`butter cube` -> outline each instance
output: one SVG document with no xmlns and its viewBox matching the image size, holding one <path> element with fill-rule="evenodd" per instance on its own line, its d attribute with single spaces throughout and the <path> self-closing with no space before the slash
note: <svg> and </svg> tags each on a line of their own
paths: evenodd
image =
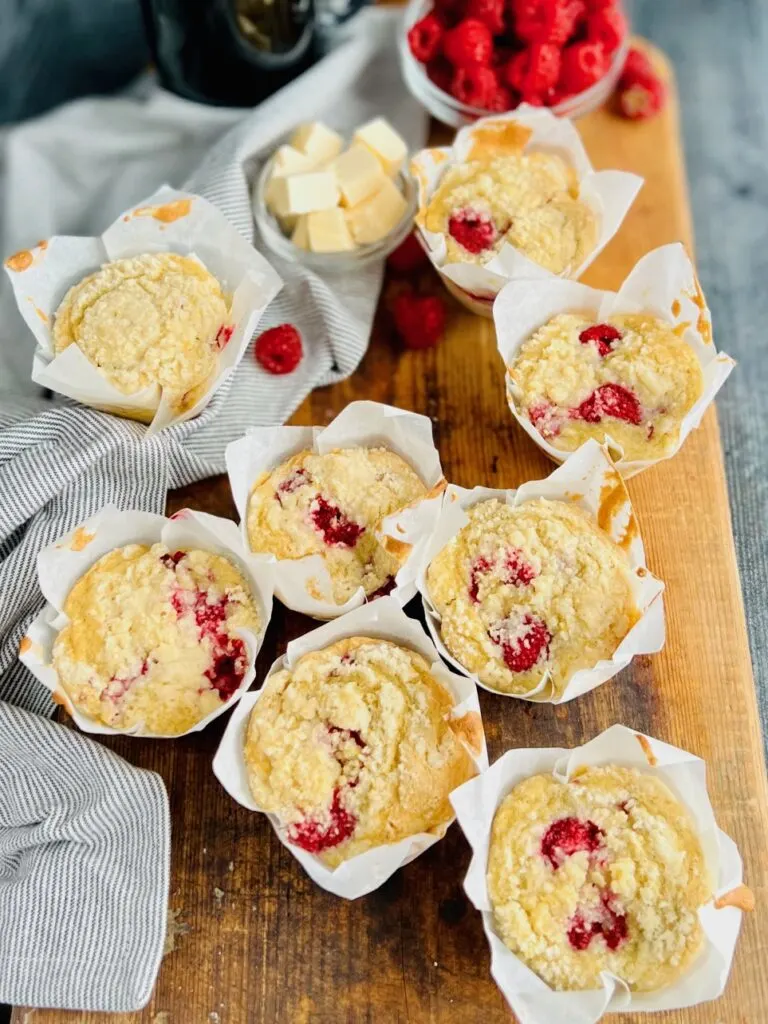
<svg viewBox="0 0 768 1024">
<path fill-rule="evenodd" d="M 355 205 L 377 190 L 383 183 L 384 173 L 381 165 L 370 149 L 360 144 L 354 144 L 338 157 L 330 167 L 335 176 L 342 198 L 342 204 L 350 207 Z"/>
<path fill-rule="evenodd" d="M 310 249 L 308 229 L 308 217 L 311 215 L 302 215 L 296 218 L 295 226 L 291 235 L 291 241 L 300 248 L 307 250 Z"/>
<path fill-rule="evenodd" d="M 309 213 L 306 219 L 310 250 L 314 252 L 327 253 L 353 250 L 355 245 L 346 222 L 343 209 L 336 208 Z"/>
<path fill-rule="evenodd" d="M 379 189 L 357 205 L 346 210 L 347 225 L 355 241 L 360 245 L 368 244 L 379 240 L 391 231 L 403 217 L 407 209 L 407 202 L 392 181 L 385 176 Z"/>
<path fill-rule="evenodd" d="M 274 213 L 279 217 L 286 217 L 290 215 L 307 213 L 337 206 L 339 195 L 334 176 L 330 171 L 314 171 L 276 178 L 272 181 L 267 200 Z"/>
<path fill-rule="evenodd" d="M 316 166 L 334 159 L 341 151 L 343 144 L 342 137 L 320 122 L 312 122 L 298 126 L 291 138 L 291 145 L 309 159 Z"/>
<path fill-rule="evenodd" d="M 357 129 L 352 140 L 368 147 L 378 159 L 387 175 L 394 177 L 400 170 L 407 154 L 407 146 L 402 138 L 383 117 L 373 119 Z"/>
<path fill-rule="evenodd" d="M 276 151 L 272 161 L 270 178 L 281 177 L 291 174 L 309 171 L 313 169 L 313 164 L 309 157 L 294 147 L 286 144 L 279 147 Z"/>
</svg>

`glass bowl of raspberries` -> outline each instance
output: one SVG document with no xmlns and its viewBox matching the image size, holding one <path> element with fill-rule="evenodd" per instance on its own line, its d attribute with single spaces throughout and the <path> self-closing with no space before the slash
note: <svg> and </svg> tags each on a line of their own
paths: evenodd
<svg viewBox="0 0 768 1024">
<path fill-rule="evenodd" d="M 400 42 L 400 56 L 404 79 L 412 92 L 436 119 L 457 129 L 487 114 L 515 109 L 521 102 L 550 108 L 557 116 L 578 117 L 602 105 L 612 93 L 622 70 L 629 46 L 628 23 L 621 0 L 409 0 Z"/>
</svg>

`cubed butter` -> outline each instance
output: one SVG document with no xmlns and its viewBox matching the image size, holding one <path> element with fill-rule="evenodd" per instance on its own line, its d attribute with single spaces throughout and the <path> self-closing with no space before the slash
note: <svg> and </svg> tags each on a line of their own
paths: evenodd
<svg viewBox="0 0 768 1024">
<path fill-rule="evenodd" d="M 343 146 L 343 140 L 341 136 L 320 122 L 311 122 L 299 126 L 295 131 L 291 139 L 291 145 L 309 159 L 314 166 L 333 160 L 340 153 Z"/>
<path fill-rule="evenodd" d="M 308 230 L 308 217 L 311 215 L 302 215 L 296 218 L 295 226 L 291 235 L 291 241 L 300 248 L 307 250 L 310 248 Z"/>
<path fill-rule="evenodd" d="M 355 249 L 355 243 L 351 235 L 345 219 L 344 211 L 337 207 L 332 209 L 319 211 L 308 214 L 306 219 L 309 244 L 309 249 L 314 252 L 327 253 L 349 251 Z"/>
<path fill-rule="evenodd" d="M 279 146 L 272 160 L 270 177 L 281 177 L 291 174 L 309 171 L 313 169 L 313 163 L 305 154 L 288 144 Z"/>
<path fill-rule="evenodd" d="M 384 177 L 378 190 L 356 205 L 346 210 L 347 225 L 355 241 L 360 245 L 376 242 L 390 232 L 402 218 L 407 209 L 407 202 L 390 178 Z"/>
<path fill-rule="evenodd" d="M 402 138 L 384 118 L 379 117 L 370 121 L 358 128 L 353 137 L 353 142 L 359 143 L 369 148 L 378 159 L 387 175 L 394 177 L 400 170 L 407 154 L 407 146 Z"/>
<path fill-rule="evenodd" d="M 342 204 L 350 207 L 355 205 L 377 190 L 383 182 L 384 172 L 380 162 L 368 148 L 359 144 L 353 144 L 348 150 L 337 157 L 329 169 L 334 173 L 342 199 Z"/>
<path fill-rule="evenodd" d="M 284 217 L 295 214 L 302 214 L 337 206 L 339 195 L 334 175 L 328 171 L 314 171 L 276 178 L 272 181 L 266 197 L 269 206 L 278 217 Z"/>
</svg>

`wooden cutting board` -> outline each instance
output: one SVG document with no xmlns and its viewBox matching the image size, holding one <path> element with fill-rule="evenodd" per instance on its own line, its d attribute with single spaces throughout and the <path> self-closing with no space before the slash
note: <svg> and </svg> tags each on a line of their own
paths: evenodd
<svg viewBox="0 0 768 1024">
<path fill-rule="evenodd" d="M 210 765 L 224 725 L 220 719 L 203 733 L 173 742 L 121 739 L 104 742 L 135 764 L 160 772 L 169 788 L 173 822 L 170 945 L 150 1005 L 139 1014 L 109 1015 L 16 1009 L 12 1024 L 444 1024 L 500 1024 L 513 1018 L 489 974 L 489 956 L 478 915 L 462 893 L 469 850 L 458 828 L 368 897 L 349 903 L 317 889 L 275 837 L 265 818 L 236 805 L 213 778 Z M 712 410 L 676 458 L 629 481 L 652 570 L 666 582 L 667 644 L 660 656 L 639 658 L 615 680 L 565 706 L 534 705 L 480 692 L 491 761 L 511 746 L 577 745 L 619 721 L 707 758 L 711 796 L 720 826 L 737 841 L 745 861 L 745 878 L 757 895 L 757 912 L 746 917 L 728 988 L 720 1002 L 654 1016 L 623 1014 L 609 1018 L 622 1024 L 652 1020 L 678 1024 L 755 1024 L 768 1019 L 768 973 L 760 965 L 768 867 L 768 793 L 716 415 Z M 451 301 L 448 336 L 435 352 L 401 353 L 389 336 L 382 317 L 361 368 L 347 382 L 315 392 L 294 415 L 296 424 L 325 424 L 352 399 L 371 398 L 431 416 L 447 477 L 461 485 L 517 486 L 554 468 L 512 420 L 504 399 L 503 366 L 496 351 L 492 324 L 465 312 Z M 587 276 L 588 283 L 613 289 L 648 249 L 678 239 L 692 245 L 691 225 L 675 98 L 660 117 L 646 124 L 631 124 L 601 110 L 578 122 L 594 166 L 641 173 L 645 184 L 626 222 Z M 193 485 L 171 496 L 172 510 L 188 505 L 235 517 L 224 477 Z M 291 638 L 314 627 L 312 621 L 277 607 L 259 661 L 262 674 Z M 449 133 L 440 128 L 434 141 L 445 142 Z"/>
</svg>

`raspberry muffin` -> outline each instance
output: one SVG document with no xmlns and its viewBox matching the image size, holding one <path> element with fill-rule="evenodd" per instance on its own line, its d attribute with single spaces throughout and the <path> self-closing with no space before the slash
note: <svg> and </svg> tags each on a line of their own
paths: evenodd
<svg viewBox="0 0 768 1024">
<path fill-rule="evenodd" d="M 378 597 L 393 590 L 395 576 L 410 551 L 409 547 L 386 538 L 378 539 L 375 532 L 382 519 L 427 496 L 427 489 L 410 465 L 396 453 L 384 448 L 350 448 L 319 454 L 307 450 L 300 452 L 257 480 L 250 497 L 247 518 L 248 539 L 253 552 L 271 554 L 280 559 L 298 559 L 312 555 L 321 555 L 331 576 L 334 603 L 343 604 L 362 586 L 368 598 Z"/>
<path fill-rule="evenodd" d="M 431 674 L 429 665 L 420 654 L 392 642 L 353 636 L 301 657 L 292 669 L 279 671 L 268 679 L 249 719 L 244 753 L 252 796 L 264 811 L 277 815 L 290 843 L 318 856 L 331 868 L 373 847 L 397 842 L 415 833 L 440 831 L 454 817 L 447 795 L 477 772 L 461 737 L 472 734 L 467 718 L 451 719 L 453 697 Z"/>
<path fill-rule="evenodd" d="M 626 553 L 576 505 L 539 498 L 512 507 L 496 499 L 481 502 L 467 509 L 469 521 L 432 560 L 427 572 L 428 597 L 441 617 L 440 633 L 445 646 L 454 658 L 488 687 L 514 695 L 529 693 L 549 673 L 553 698 L 561 695 L 572 674 L 611 657 L 640 614 L 633 598 L 632 572 Z"/>
<path fill-rule="evenodd" d="M 448 168 L 426 208 L 425 226 L 428 231 L 445 233 L 448 261 L 484 264 L 494 257 L 505 241 L 534 262 L 555 274 L 566 274 L 575 271 L 595 248 L 598 238 L 598 223 L 594 210 L 578 195 L 578 181 L 574 171 L 558 154 L 541 152 L 506 152 L 481 160 L 473 160 Z"/>
<path fill-rule="evenodd" d="M 703 375 L 696 355 L 669 324 L 650 314 L 617 315 L 597 324 L 588 314 L 559 314 L 540 328 L 521 346 L 513 362 L 508 367 L 513 396 L 521 413 L 527 416 L 545 440 L 559 450 L 572 452 L 591 437 L 603 443 L 607 435 L 622 447 L 626 459 L 658 459 L 669 453 L 677 445 L 682 421 L 703 393 Z"/>
<path fill-rule="evenodd" d="M 173 253 L 161 252 L 114 260 L 69 289 L 56 313 L 53 325 L 54 348 L 57 355 L 75 343 L 86 357 L 120 393 L 130 395 L 157 384 L 177 412 L 189 409 L 202 396 L 217 370 L 218 354 L 230 338 L 233 329 L 228 323 L 228 305 L 218 281 L 196 260 Z"/>
<path fill-rule="evenodd" d="M 487 883 L 497 932 L 506 945 L 554 990 L 600 989 L 602 970 L 618 975 L 634 991 L 651 991 L 672 984 L 689 966 L 702 948 L 704 936 L 697 912 L 711 897 L 712 889 L 702 849 L 687 811 L 660 779 L 616 764 L 582 769 L 566 783 L 550 775 L 536 775 L 518 784 L 500 804 L 493 823 L 487 869 Z"/>
<path fill-rule="evenodd" d="M 170 735 L 183 733 L 223 705 L 240 687 L 247 668 L 248 652 L 239 630 L 260 634 L 263 621 L 255 599 L 241 571 L 225 557 L 202 550 L 171 550 L 158 542 L 152 546 L 133 544 L 115 549 L 98 560 L 70 591 L 63 609 L 69 623 L 60 632 L 53 648 L 53 663 L 61 685 L 76 706 L 97 721 L 120 730 L 141 726 L 144 733 Z"/>
</svg>

